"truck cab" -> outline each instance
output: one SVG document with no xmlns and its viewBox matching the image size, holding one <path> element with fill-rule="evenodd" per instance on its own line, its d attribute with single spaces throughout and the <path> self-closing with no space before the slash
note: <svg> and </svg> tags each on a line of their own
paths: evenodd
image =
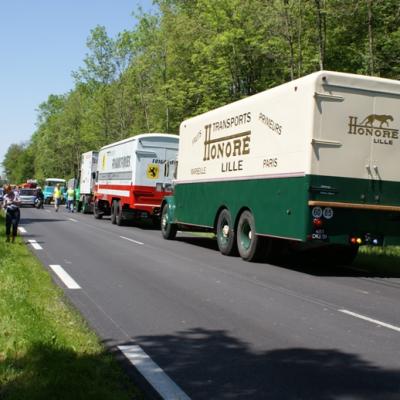
<svg viewBox="0 0 400 400">
<path fill-rule="evenodd" d="M 65 196 L 66 190 L 66 181 L 65 179 L 55 178 L 49 178 L 45 179 L 45 184 L 43 192 L 44 196 L 44 200 L 45 204 L 50 204 L 53 200 L 53 196 L 54 188 L 55 188 L 58 183 L 59 183 L 62 194 L 62 198 L 66 197 Z"/>
</svg>

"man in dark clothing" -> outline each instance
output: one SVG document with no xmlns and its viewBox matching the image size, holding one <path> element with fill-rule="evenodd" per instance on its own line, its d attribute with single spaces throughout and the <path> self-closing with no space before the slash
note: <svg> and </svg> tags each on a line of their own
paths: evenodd
<svg viewBox="0 0 400 400">
<path fill-rule="evenodd" d="M 11 241 L 14 242 L 17 235 L 17 231 L 20 218 L 20 212 L 19 207 L 21 203 L 19 197 L 18 193 L 12 190 L 11 185 L 8 185 L 5 190 L 5 195 L 3 199 L 3 207 L 6 212 L 6 241 L 10 243 L 10 233 L 11 235 Z M 10 231 L 12 226 L 12 232 Z"/>
</svg>

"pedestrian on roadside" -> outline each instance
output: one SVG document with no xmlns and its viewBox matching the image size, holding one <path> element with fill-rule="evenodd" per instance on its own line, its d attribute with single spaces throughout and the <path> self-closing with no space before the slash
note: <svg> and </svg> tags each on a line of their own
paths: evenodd
<svg viewBox="0 0 400 400">
<path fill-rule="evenodd" d="M 74 205 L 75 195 L 75 191 L 71 186 L 67 191 L 67 208 L 68 212 L 74 212 Z"/>
<path fill-rule="evenodd" d="M 11 235 L 11 242 L 14 243 L 17 235 L 18 226 L 20 219 L 20 211 L 19 207 L 21 203 L 18 192 L 12 190 L 11 185 L 7 185 L 5 189 L 5 195 L 3 199 L 3 208 L 5 209 L 6 217 L 6 242 L 10 242 L 10 233 Z"/>
<path fill-rule="evenodd" d="M 56 212 L 58 212 L 60 204 L 61 204 L 61 200 L 62 192 L 61 194 L 60 184 L 57 184 L 54 190 L 53 194 L 55 209 Z"/>
</svg>

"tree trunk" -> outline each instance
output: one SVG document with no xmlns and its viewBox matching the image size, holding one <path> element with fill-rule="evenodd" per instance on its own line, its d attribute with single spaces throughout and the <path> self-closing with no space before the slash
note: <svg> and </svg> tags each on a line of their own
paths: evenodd
<svg viewBox="0 0 400 400">
<path fill-rule="evenodd" d="M 323 0 L 315 0 L 316 9 L 317 13 L 318 37 L 319 54 L 319 58 L 320 70 L 324 70 L 324 63 L 325 43 L 325 37 L 324 39 L 326 27 L 325 20 L 322 9 L 323 7 Z"/>
<path fill-rule="evenodd" d="M 368 20 L 368 29 L 369 51 L 369 63 L 368 67 L 369 71 L 368 70 L 369 75 L 374 75 L 374 47 L 373 26 L 373 9 L 372 11 L 373 4 L 373 0 L 367 0 Z"/>
<path fill-rule="evenodd" d="M 294 71 L 295 67 L 294 64 L 294 55 L 293 34 L 292 23 L 289 12 L 289 0 L 283 0 L 286 31 L 286 35 L 289 47 L 290 53 L 290 70 L 291 80 L 294 80 L 294 75 L 295 75 Z"/>
</svg>

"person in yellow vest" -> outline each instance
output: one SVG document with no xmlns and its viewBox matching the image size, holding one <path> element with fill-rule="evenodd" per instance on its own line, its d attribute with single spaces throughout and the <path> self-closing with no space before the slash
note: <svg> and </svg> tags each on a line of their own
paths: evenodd
<svg viewBox="0 0 400 400">
<path fill-rule="evenodd" d="M 67 191 L 67 208 L 68 212 L 74 212 L 74 205 L 75 195 L 75 191 L 71 186 Z"/>
<path fill-rule="evenodd" d="M 53 195 L 55 207 L 55 211 L 58 212 L 60 204 L 61 204 L 61 195 L 62 197 L 60 186 L 61 185 L 57 184 L 54 190 Z"/>
</svg>

